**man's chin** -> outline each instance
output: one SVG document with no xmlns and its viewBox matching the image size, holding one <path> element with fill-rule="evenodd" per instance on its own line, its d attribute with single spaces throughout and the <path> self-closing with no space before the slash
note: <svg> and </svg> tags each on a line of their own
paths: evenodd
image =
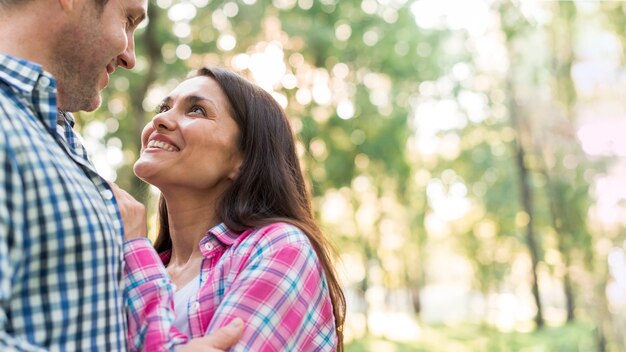
<svg viewBox="0 0 626 352">
<path fill-rule="evenodd" d="M 59 104 L 58 108 L 63 111 L 72 112 L 84 111 L 89 112 L 96 110 L 100 106 L 102 101 L 99 93 L 88 99 L 81 99 L 77 98 L 73 99 L 65 100 L 60 96 L 59 99 Z"/>
<path fill-rule="evenodd" d="M 89 105 L 84 111 L 90 112 L 95 110 L 99 108 L 102 102 L 100 95 L 98 95 L 91 100 Z"/>
</svg>

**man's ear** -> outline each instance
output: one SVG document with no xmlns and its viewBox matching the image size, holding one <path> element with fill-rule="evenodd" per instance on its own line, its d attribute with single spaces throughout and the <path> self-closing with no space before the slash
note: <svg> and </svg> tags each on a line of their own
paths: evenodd
<svg viewBox="0 0 626 352">
<path fill-rule="evenodd" d="M 59 4 L 63 10 L 64 12 L 68 13 L 72 11 L 75 5 L 75 1 L 73 0 L 58 0 Z"/>
</svg>

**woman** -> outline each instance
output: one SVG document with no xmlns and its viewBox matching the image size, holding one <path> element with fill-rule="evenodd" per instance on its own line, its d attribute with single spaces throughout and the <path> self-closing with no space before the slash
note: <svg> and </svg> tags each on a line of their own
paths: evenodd
<svg viewBox="0 0 626 352">
<path fill-rule="evenodd" d="M 184 81 L 164 100 L 157 114 L 143 131 L 141 156 L 133 168 L 137 176 L 161 189 L 158 235 L 153 250 L 146 245 L 146 239 L 133 239 L 125 243 L 127 289 L 129 309 L 129 341 L 131 350 L 171 350 L 193 338 L 204 336 L 238 317 L 244 321 L 243 335 L 232 351 L 343 351 L 342 330 L 345 312 L 345 300 L 330 258 L 329 245 L 313 219 L 310 200 L 296 154 L 294 138 L 283 110 L 268 93 L 228 70 L 203 68 L 195 76 Z"/>
</svg>

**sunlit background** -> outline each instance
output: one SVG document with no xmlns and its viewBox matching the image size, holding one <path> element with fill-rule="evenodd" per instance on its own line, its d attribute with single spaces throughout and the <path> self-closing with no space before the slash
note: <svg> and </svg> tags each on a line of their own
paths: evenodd
<svg viewBox="0 0 626 352">
<path fill-rule="evenodd" d="M 348 298 L 346 333 L 347 351 L 626 351 L 626 304 L 626 68 L 626 3 L 618 1 L 392 0 L 243 0 L 237 1 L 151 0 L 150 21 L 139 30 L 137 67 L 133 72 L 115 73 L 99 113 L 79 115 L 81 132 L 100 172 L 147 203 L 153 215 L 157 194 L 132 176 L 131 166 L 137 157 L 139 133 L 162 98 L 192 70 L 205 65 L 221 65 L 239 72 L 272 94 L 287 111 L 299 140 L 298 151 L 311 185 L 319 222 L 338 247 L 337 263 Z"/>
</svg>

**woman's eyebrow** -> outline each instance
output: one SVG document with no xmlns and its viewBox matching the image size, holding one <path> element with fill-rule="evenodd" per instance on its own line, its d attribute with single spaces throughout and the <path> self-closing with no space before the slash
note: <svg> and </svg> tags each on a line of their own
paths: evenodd
<svg viewBox="0 0 626 352">
<path fill-rule="evenodd" d="M 169 105 L 171 103 L 172 99 L 172 98 L 168 96 L 169 97 L 166 97 L 161 101 L 160 105 L 167 105 L 165 104 Z"/>
<path fill-rule="evenodd" d="M 206 103 L 212 105 L 214 109 L 217 109 L 217 106 L 213 100 L 211 99 L 195 95 L 191 95 L 184 98 L 189 104 Z"/>
</svg>

